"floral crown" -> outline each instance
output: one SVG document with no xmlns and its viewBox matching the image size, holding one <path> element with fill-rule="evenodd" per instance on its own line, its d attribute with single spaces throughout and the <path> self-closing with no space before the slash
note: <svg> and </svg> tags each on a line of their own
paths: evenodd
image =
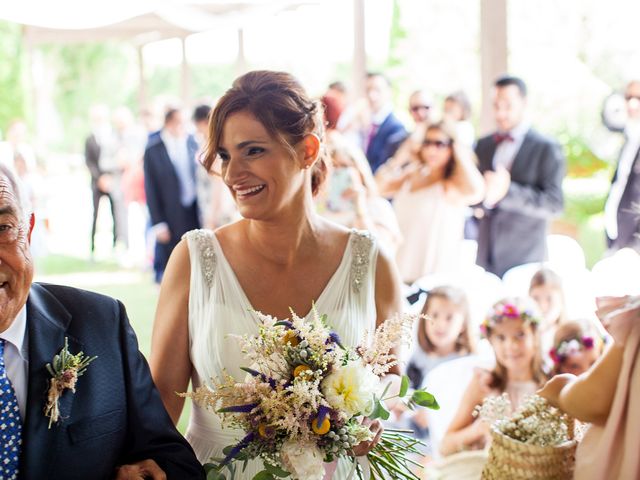
<svg viewBox="0 0 640 480">
<path fill-rule="evenodd" d="M 481 323 L 480 328 L 482 336 L 487 337 L 490 329 L 506 319 L 515 319 L 519 318 L 526 323 L 537 325 L 539 323 L 539 319 L 531 309 L 525 308 L 520 309 L 512 303 L 506 302 L 497 304 Z"/>
<path fill-rule="evenodd" d="M 590 336 L 584 336 L 580 337 L 575 337 L 563 340 L 555 347 L 549 351 L 549 355 L 556 366 L 560 365 L 572 354 L 585 350 L 591 350 L 599 339 L 595 339 Z"/>
</svg>

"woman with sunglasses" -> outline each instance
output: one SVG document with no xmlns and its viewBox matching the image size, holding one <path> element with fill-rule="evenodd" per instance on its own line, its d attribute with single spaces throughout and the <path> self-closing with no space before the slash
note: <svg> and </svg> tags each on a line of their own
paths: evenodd
<svg viewBox="0 0 640 480">
<path fill-rule="evenodd" d="M 453 135 L 444 123 L 429 125 L 417 153 L 417 159 L 397 177 L 386 181 L 381 189 L 383 195 L 391 196 L 404 241 L 400 247 L 397 256 L 397 262 L 404 282 L 411 283 L 427 274 L 455 270 L 464 227 L 465 207 L 482 201 L 484 192 L 483 179 L 476 167 L 474 154 L 470 149 L 455 144 Z"/>
</svg>

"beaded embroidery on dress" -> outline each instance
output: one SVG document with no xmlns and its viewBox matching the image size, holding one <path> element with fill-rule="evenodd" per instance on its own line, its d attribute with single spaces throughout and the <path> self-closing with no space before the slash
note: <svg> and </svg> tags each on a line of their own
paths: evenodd
<svg viewBox="0 0 640 480">
<path fill-rule="evenodd" d="M 219 377 L 225 372 L 237 378 L 244 378 L 245 373 L 240 369 L 246 362 L 235 341 L 229 335 L 255 334 L 257 320 L 252 311 L 252 307 L 224 254 L 214 233 L 206 230 L 194 230 L 186 234 L 190 254 L 191 270 L 189 305 L 189 330 L 191 359 L 194 369 L 192 380 L 195 388 L 213 377 Z M 375 269 L 378 251 L 376 242 L 368 232 L 352 230 L 340 264 L 315 302 L 317 311 L 328 315 L 332 328 L 338 333 L 345 344 L 356 345 L 364 335 L 365 331 L 372 332 L 375 328 L 376 317 L 375 298 Z M 242 438 L 242 433 L 228 428 L 223 429 L 217 415 L 193 404 L 186 436 L 201 463 L 207 463 L 211 457 L 222 457 L 222 449 Z M 262 463 L 249 463 L 246 471 L 239 474 L 237 478 L 252 478 L 262 467 Z M 339 465 L 333 479 L 340 480 L 346 478 L 350 465 Z"/>
</svg>

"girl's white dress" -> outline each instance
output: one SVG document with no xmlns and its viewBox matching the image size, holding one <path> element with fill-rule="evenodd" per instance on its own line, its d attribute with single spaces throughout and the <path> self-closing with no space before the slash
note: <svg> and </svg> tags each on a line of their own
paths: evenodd
<svg viewBox="0 0 640 480">
<path fill-rule="evenodd" d="M 228 335 L 257 334 L 257 320 L 252 307 L 225 255 L 214 233 L 206 230 L 194 230 L 186 234 L 190 256 L 191 269 L 188 322 L 191 361 L 193 365 L 192 381 L 194 388 L 226 372 L 240 380 L 247 375 L 239 368 L 248 365 L 235 340 Z M 378 251 L 376 243 L 368 233 L 352 230 L 341 262 L 321 294 L 315 301 L 317 312 L 327 314 L 332 328 L 338 333 L 345 345 L 357 345 L 366 331 L 373 332 L 376 320 L 375 295 L 375 269 Z M 210 462 L 211 457 L 223 457 L 222 451 L 224 447 L 237 443 L 244 435 L 241 431 L 222 427 L 219 416 L 215 413 L 193 404 L 186 436 L 201 463 Z M 236 478 L 251 479 L 262 467 L 262 462 L 250 462 L 245 472 L 239 472 Z M 341 480 L 347 477 L 352 465 L 347 462 L 341 462 L 333 478 Z M 300 316 L 308 312 L 295 312 Z"/>
</svg>

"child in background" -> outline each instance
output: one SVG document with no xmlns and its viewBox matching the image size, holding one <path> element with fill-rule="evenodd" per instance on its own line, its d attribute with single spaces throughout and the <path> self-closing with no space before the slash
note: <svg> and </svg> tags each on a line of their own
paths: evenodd
<svg viewBox="0 0 640 480">
<path fill-rule="evenodd" d="M 567 320 L 565 301 L 561 277 L 553 271 L 547 268 L 543 268 L 534 274 L 531 280 L 529 290 L 529 295 L 536 303 L 542 317 L 539 328 L 541 344 L 543 355 L 546 355 L 554 345 L 554 338 L 555 332 L 558 326 Z"/>
<path fill-rule="evenodd" d="M 553 375 L 568 373 L 575 375 L 579 375 L 587 371 L 601 355 L 604 343 L 601 337 L 596 333 L 594 328 L 589 329 L 581 323 L 572 321 L 560 325 L 557 329 L 554 338 L 554 346 L 549 353 L 554 365 Z"/>
<path fill-rule="evenodd" d="M 406 372 L 411 381 L 411 386 L 416 389 L 421 388 L 423 380 L 427 373 L 441 363 L 458 358 L 475 352 L 475 344 L 471 330 L 471 321 L 467 297 L 461 289 L 448 286 L 441 286 L 433 289 L 429 292 L 418 323 L 417 338 L 417 347 L 411 355 Z"/>
<path fill-rule="evenodd" d="M 417 389 L 422 388 L 424 379 L 428 372 L 440 364 L 475 352 L 475 344 L 472 332 L 470 315 L 467 297 L 461 289 L 449 286 L 442 286 L 433 289 L 429 292 L 418 324 L 416 347 L 409 360 L 406 373 L 410 380 L 412 388 Z M 420 409 L 409 418 L 402 419 L 407 427 L 413 430 L 416 437 L 423 439 L 428 438 L 428 428 L 427 415 L 425 409 Z M 408 415 L 408 411 L 399 404 L 394 411 L 398 417 Z"/>
<path fill-rule="evenodd" d="M 492 371 L 477 369 L 462 399 L 458 410 L 441 444 L 441 453 L 446 456 L 463 450 L 484 448 L 489 434 L 489 426 L 484 422 L 473 417 L 473 413 L 476 406 L 481 404 L 487 396 L 498 395 L 506 392 L 509 396 L 514 411 L 526 396 L 534 393 L 546 381 L 547 377 L 543 369 L 538 330 L 540 322 L 535 305 L 530 299 L 503 299 L 496 304 L 481 326 L 483 333 L 490 342 L 495 354 L 496 365 Z"/>
</svg>

